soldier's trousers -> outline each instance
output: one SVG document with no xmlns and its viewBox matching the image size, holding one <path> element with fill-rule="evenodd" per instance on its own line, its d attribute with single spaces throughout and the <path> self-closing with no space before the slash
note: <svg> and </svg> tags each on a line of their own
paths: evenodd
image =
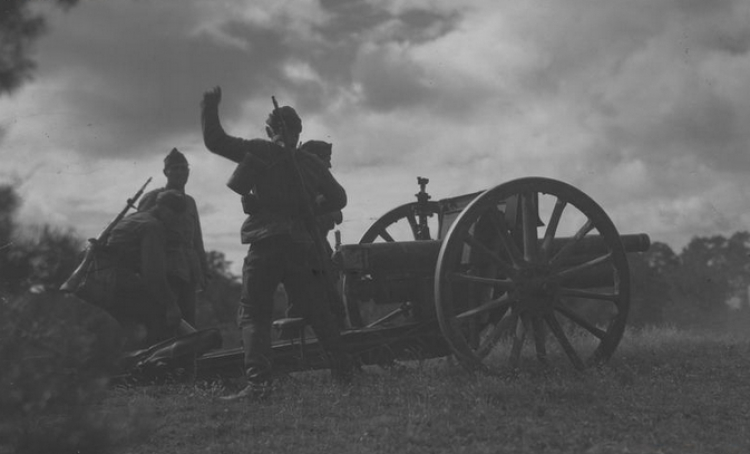
<svg viewBox="0 0 750 454">
<path fill-rule="evenodd" d="M 175 331 L 167 326 L 165 311 L 160 303 L 152 298 L 145 286 L 135 285 L 124 287 L 118 286 L 115 291 L 114 303 L 108 311 L 121 325 L 126 326 L 140 324 L 146 328 L 147 336 L 143 343 L 138 348 L 146 347 L 162 341 L 175 335 Z"/>
<path fill-rule="evenodd" d="M 258 241 L 250 245 L 243 267 L 243 285 L 238 316 L 238 323 L 242 331 L 246 376 L 251 383 L 266 384 L 272 382 L 271 343 L 271 328 L 273 309 L 273 296 L 279 283 L 283 283 L 290 301 L 294 301 L 300 314 L 311 326 L 322 346 L 335 362 L 343 355 L 338 326 L 326 297 L 322 273 L 312 267 L 314 250 L 313 244 L 294 242 L 289 235 L 278 235 Z"/>
<path fill-rule="evenodd" d="M 188 322 L 191 326 L 196 327 L 196 285 L 181 278 L 176 276 L 170 275 L 167 279 L 171 290 L 175 295 L 184 320 Z"/>
</svg>

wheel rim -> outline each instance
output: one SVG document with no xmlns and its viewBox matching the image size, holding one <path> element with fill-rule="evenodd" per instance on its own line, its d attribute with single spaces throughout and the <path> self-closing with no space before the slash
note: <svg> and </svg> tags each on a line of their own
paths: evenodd
<svg viewBox="0 0 750 454">
<path fill-rule="evenodd" d="M 440 205 L 436 202 L 428 202 L 422 206 L 417 202 L 411 202 L 397 207 L 387 212 L 375 221 L 361 237 L 359 244 L 363 244 L 379 242 L 399 242 L 431 239 L 433 233 L 438 233 Z M 354 327 L 363 327 L 384 315 L 390 309 L 395 309 L 397 305 L 386 308 L 375 306 L 370 306 L 367 301 L 361 301 L 348 290 L 352 287 L 349 283 L 350 276 L 342 274 L 342 293 L 349 323 Z M 429 221 L 427 230 L 420 229 L 419 214 L 426 215 Z"/>
<path fill-rule="evenodd" d="M 553 357 L 564 358 L 578 370 L 609 359 L 622 337 L 629 309 L 630 287 L 627 259 L 617 230 L 603 209 L 584 193 L 568 184 L 545 178 L 533 177 L 511 181 L 484 192 L 468 205 L 450 228 L 442 244 L 435 273 L 435 303 L 441 330 L 456 357 L 466 366 L 491 371 L 509 367 L 516 368 L 530 355 L 545 364 Z M 502 353 L 493 354 L 504 350 L 507 361 L 501 360 Z"/>
<path fill-rule="evenodd" d="M 409 241 L 429 239 L 421 236 L 418 229 L 418 222 L 417 218 L 418 202 L 412 202 L 393 209 L 379 218 L 362 236 L 359 243 L 371 243 L 379 241 L 393 242 L 396 241 Z M 425 209 L 425 213 L 429 216 L 437 215 L 439 212 L 439 203 L 435 202 L 427 202 Z M 431 231 L 435 230 L 433 226 L 429 226 Z"/>
</svg>

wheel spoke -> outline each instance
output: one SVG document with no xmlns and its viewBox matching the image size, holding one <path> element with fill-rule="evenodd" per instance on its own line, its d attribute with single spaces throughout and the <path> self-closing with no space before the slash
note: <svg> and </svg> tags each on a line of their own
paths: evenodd
<svg viewBox="0 0 750 454">
<path fill-rule="evenodd" d="M 601 340 L 607 336 L 607 332 L 603 330 L 598 328 L 570 309 L 564 306 L 560 305 L 555 307 L 555 309 L 573 322 L 580 326 Z"/>
<path fill-rule="evenodd" d="M 591 219 L 587 219 L 583 226 L 578 230 L 571 240 L 562 247 L 552 259 L 551 263 L 553 266 L 563 262 L 572 252 L 583 237 L 595 227 Z"/>
<path fill-rule="evenodd" d="M 418 239 L 419 235 L 419 233 L 418 224 L 415 216 L 413 212 L 409 212 L 406 216 L 406 218 L 408 222 L 412 232 L 415 239 Z"/>
<path fill-rule="evenodd" d="M 553 211 L 548 222 L 541 248 L 542 257 L 543 261 L 548 259 L 552 243 L 555 237 L 558 225 L 567 202 L 558 198 L 556 201 Z"/>
<path fill-rule="evenodd" d="M 608 261 L 613 257 L 611 252 L 604 255 L 566 269 L 562 270 L 557 273 L 559 277 L 568 277 L 575 274 L 604 263 Z"/>
<path fill-rule="evenodd" d="M 449 199 L 449 206 L 441 200 L 439 225 L 445 228 L 435 270 L 434 295 L 437 321 L 449 347 L 461 363 L 471 369 L 492 372 L 499 369 L 524 367 L 527 361 L 549 363 L 553 357 L 579 370 L 587 367 L 592 358 L 608 360 L 623 337 L 630 303 L 631 283 L 628 277 L 627 258 L 618 238 L 619 233 L 609 217 L 598 204 L 585 194 L 570 185 L 543 177 L 531 177 L 504 183 L 479 194 L 462 210 Z M 413 211 L 418 228 L 421 212 Z M 406 219 L 406 212 L 400 212 L 400 219 Z M 394 228 L 388 230 L 397 238 Z"/>
<path fill-rule="evenodd" d="M 546 363 L 547 358 L 546 345 L 546 332 L 542 319 L 538 317 L 533 317 L 531 321 L 532 321 L 532 326 L 536 351 L 536 355 L 538 360 L 543 363 Z"/>
<path fill-rule="evenodd" d="M 385 240 L 387 242 L 395 242 L 394 238 L 387 232 L 386 228 L 383 228 L 382 230 L 378 232 L 377 236 L 379 236 Z"/>
<path fill-rule="evenodd" d="M 545 321 L 565 352 L 569 359 L 577 370 L 583 370 L 585 367 L 583 362 L 568 339 L 559 323 L 553 313 L 549 315 L 545 316 Z"/>
<path fill-rule="evenodd" d="M 510 366 L 514 369 L 518 368 L 520 359 L 520 354 L 525 340 L 526 332 L 526 328 L 524 322 L 522 318 L 517 316 L 516 319 L 516 327 L 512 346 L 509 360 Z"/>
<path fill-rule="evenodd" d="M 580 289 L 560 288 L 558 294 L 559 296 L 566 297 L 575 297 L 580 298 L 597 300 L 610 301 L 616 303 L 619 301 L 619 293 L 603 293 L 592 291 Z"/>
<path fill-rule="evenodd" d="M 503 313 L 507 310 L 510 305 L 510 301 L 507 294 L 505 294 L 500 297 L 486 302 L 476 307 L 456 315 L 456 319 L 464 319 L 470 317 L 493 310 L 502 308 Z"/>
<path fill-rule="evenodd" d="M 473 236 L 467 235 L 463 240 L 473 249 L 487 257 L 499 266 L 503 274 L 510 276 L 514 275 L 515 271 L 512 266 L 494 252 Z"/>
<path fill-rule="evenodd" d="M 513 265 L 518 266 L 523 262 L 523 256 L 522 254 L 513 240 L 509 235 L 509 229 L 502 215 L 495 208 L 488 210 L 488 211 L 493 227 L 494 227 L 503 246 L 508 253 Z"/>
<path fill-rule="evenodd" d="M 522 227 L 523 249 L 524 259 L 528 262 L 536 262 L 538 258 L 538 234 L 537 230 L 538 214 L 534 200 L 533 193 L 525 193 L 520 195 L 522 216 Z"/>
<path fill-rule="evenodd" d="M 516 315 L 512 314 L 506 317 L 503 317 L 507 311 L 507 307 L 501 316 L 502 318 L 491 328 L 490 332 L 486 335 L 483 343 L 479 347 L 476 352 L 477 357 L 483 358 L 487 356 L 501 338 L 503 334 L 510 328 L 513 322 L 517 319 Z"/>
<path fill-rule="evenodd" d="M 506 290 L 512 289 L 515 285 L 512 280 L 506 279 L 488 278 L 459 272 L 455 272 L 448 275 L 447 279 L 452 282 L 468 282 L 481 284 L 494 286 Z"/>
</svg>

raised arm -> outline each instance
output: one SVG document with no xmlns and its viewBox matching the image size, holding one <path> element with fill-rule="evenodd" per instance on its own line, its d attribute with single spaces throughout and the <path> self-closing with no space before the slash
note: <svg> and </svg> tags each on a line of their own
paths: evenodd
<svg viewBox="0 0 750 454">
<path fill-rule="evenodd" d="M 245 154 L 245 140 L 227 135 L 220 123 L 218 109 L 221 99 L 221 88 L 217 86 L 212 89 L 205 92 L 201 104 L 201 119 L 204 142 L 208 150 L 219 155 L 238 163 L 241 162 Z"/>
</svg>

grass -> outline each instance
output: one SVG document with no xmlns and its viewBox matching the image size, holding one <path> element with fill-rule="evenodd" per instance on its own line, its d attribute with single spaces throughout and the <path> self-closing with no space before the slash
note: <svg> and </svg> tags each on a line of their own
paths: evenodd
<svg viewBox="0 0 750 454">
<path fill-rule="evenodd" d="M 110 412 L 138 412 L 140 424 L 151 427 L 146 433 L 136 429 L 125 452 L 140 453 L 378 453 L 383 452 L 432 453 L 750 453 L 750 339 L 702 334 L 663 328 L 628 333 L 612 360 L 604 368 L 578 373 L 564 366 L 547 370 L 535 366 L 506 376 L 470 375 L 450 359 L 407 363 L 393 369 L 367 368 L 347 390 L 330 383 L 326 372 L 299 373 L 282 381 L 273 395 L 259 402 L 222 402 L 217 397 L 228 392 L 223 384 L 178 385 L 112 389 L 102 406 Z"/>
</svg>

